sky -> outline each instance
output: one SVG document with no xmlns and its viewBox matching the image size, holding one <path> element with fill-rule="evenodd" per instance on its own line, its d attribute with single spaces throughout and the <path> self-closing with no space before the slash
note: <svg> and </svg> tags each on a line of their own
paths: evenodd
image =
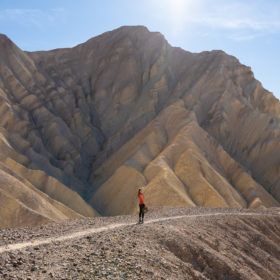
<svg viewBox="0 0 280 280">
<path fill-rule="evenodd" d="M 158 31 L 162 33 L 171 45 L 180 47 L 191 52 L 199 52 L 207 50 L 220 49 L 238 58 L 240 62 L 251 67 L 257 79 L 261 81 L 264 87 L 280 99 L 280 0 L 140 0 L 50 0 L 46 1 L 30 0 L 0 0 L 0 32 L 5 34 L 24 50 L 46 50 L 63 47 L 72 47 L 104 32 L 126 25 L 146 25 L 150 31 Z"/>
</svg>

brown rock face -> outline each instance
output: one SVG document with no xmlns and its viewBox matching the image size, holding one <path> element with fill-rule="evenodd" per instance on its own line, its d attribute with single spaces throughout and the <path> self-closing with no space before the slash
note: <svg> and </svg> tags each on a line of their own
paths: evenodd
<svg viewBox="0 0 280 280">
<path fill-rule="evenodd" d="M 14 172 L 8 176 L 19 176 L 25 180 L 22 184 L 31 185 L 43 195 L 70 209 L 78 215 L 89 216 L 96 214 L 86 201 L 103 215 L 127 214 L 136 211 L 135 193 L 139 186 L 144 187 L 147 204 L 153 206 L 167 205 L 173 206 L 245 207 L 280 206 L 280 103 L 273 95 L 265 90 L 254 78 L 250 68 L 240 64 L 237 59 L 220 51 L 205 52 L 194 54 L 170 46 L 160 33 L 149 32 L 145 27 L 124 27 L 105 33 L 73 48 L 31 53 L 23 52 L 4 35 L 0 35 L 0 160 L 3 167 Z M 12 191 L 1 185 L 5 195 L 4 201 L 17 198 Z"/>
</svg>

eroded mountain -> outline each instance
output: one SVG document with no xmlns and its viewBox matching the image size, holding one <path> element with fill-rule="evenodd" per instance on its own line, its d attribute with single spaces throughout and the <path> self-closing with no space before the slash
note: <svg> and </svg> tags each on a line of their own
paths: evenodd
<svg viewBox="0 0 280 280">
<path fill-rule="evenodd" d="M 0 226 L 33 224 L 33 215 L 37 216 L 35 223 L 84 216 L 104 215 L 135 213 L 137 205 L 135 194 L 139 187 L 143 186 L 148 206 L 258 207 L 280 206 L 280 102 L 255 79 L 250 68 L 241 64 L 236 58 L 221 51 L 192 53 L 170 46 L 161 34 L 140 26 L 120 28 L 103 34 L 75 47 L 37 52 L 24 52 L 4 35 L 0 36 L 0 154 L 1 182 L 0 186 L 1 220 L 6 219 L 7 223 Z"/>
</svg>

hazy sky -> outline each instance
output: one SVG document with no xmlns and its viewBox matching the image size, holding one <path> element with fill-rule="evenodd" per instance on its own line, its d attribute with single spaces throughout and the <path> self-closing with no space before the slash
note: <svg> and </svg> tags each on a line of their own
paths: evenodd
<svg viewBox="0 0 280 280">
<path fill-rule="evenodd" d="M 257 79 L 262 82 L 264 87 L 271 91 L 280 99 L 280 0 L 238 0 L 234 1 L 226 0 L 132 0 L 56 0 L 41 1 L 35 0 L 13 1 L 0 0 L 0 33 L 6 34 L 20 47 L 25 50 L 44 50 L 61 47 L 73 46 L 103 32 L 114 29 L 123 25 L 145 25 L 152 31 L 160 31 L 173 46 L 178 46 L 193 52 L 199 52 L 204 50 L 221 49 L 235 56 L 244 64 L 251 66 Z"/>
</svg>

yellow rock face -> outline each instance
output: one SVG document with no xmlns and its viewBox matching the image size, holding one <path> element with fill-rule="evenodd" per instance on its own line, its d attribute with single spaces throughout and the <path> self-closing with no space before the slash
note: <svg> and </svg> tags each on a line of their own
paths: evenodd
<svg viewBox="0 0 280 280">
<path fill-rule="evenodd" d="M 1 218 L 0 227 L 8 227 L 32 225 L 37 225 L 51 221 L 59 221 L 67 219 L 79 218 L 81 215 L 43 193 L 37 189 L 25 179 L 19 177 L 13 172 L 2 165 L 0 171 L 0 193 L 1 207 L 0 216 Z"/>
<path fill-rule="evenodd" d="M 88 205 L 85 202 L 77 193 L 71 190 L 52 177 L 47 176 L 43 171 L 27 169 L 27 168 L 8 158 L 5 162 L 6 166 L 7 166 L 17 174 L 31 183 L 38 189 L 46 194 L 50 197 L 70 208 L 81 215 L 90 217 L 96 214 L 94 210 Z"/>
<path fill-rule="evenodd" d="M 148 206 L 263 207 L 280 206 L 280 105 L 278 100 L 255 80 L 250 68 L 240 64 L 237 59 L 220 51 L 205 52 L 194 54 L 170 46 L 161 34 L 150 32 L 144 27 L 133 27 L 124 27 L 103 34 L 73 48 L 31 53 L 23 52 L 4 35 L 0 35 L 0 161 L 8 181 L 19 180 L 24 186 L 26 196 L 32 196 L 36 190 L 37 202 L 42 204 L 48 198 L 49 204 L 43 209 L 31 205 L 16 196 L 17 190 L 1 185 L 1 199 L 7 201 L 7 211 L 1 212 L 8 217 L 7 224 L 2 226 L 32 224 L 33 219 L 37 223 L 80 216 L 111 215 L 134 213 L 137 209 L 137 188 L 143 187 Z M 21 219 L 17 219 L 15 213 L 20 213 Z"/>
<path fill-rule="evenodd" d="M 219 144 L 202 129 L 185 108 L 181 102 L 176 102 L 161 112 L 158 117 L 142 131 L 137 134 L 96 171 L 96 176 L 99 177 L 103 174 L 112 174 L 107 181 L 101 185 L 93 196 L 92 203 L 100 210 L 109 207 L 113 198 L 107 196 L 108 193 L 118 192 L 121 188 L 124 198 L 129 196 L 129 203 L 133 198 L 130 191 L 137 192 L 137 187 L 132 186 L 134 182 L 144 188 L 147 204 L 151 206 L 185 206 L 190 207 L 194 206 L 213 207 L 253 207 L 262 206 L 267 207 L 280 205 L 277 201 L 262 187 L 237 163 L 229 156 Z M 140 179 L 143 173 L 143 184 L 138 184 L 138 180 L 134 179 L 132 175 L 135 171 Z M 120 172 L 117 166 L 120 162 L 126 165 L 127 172 Z M 106 206 L 96 203 L 98 201 L 106 202 Z M 112 166 L 116 168 L 116 172 L 109 170 Z M 131 204 L 130 211 L 134 212 L 134 206 Z M 121 182 L 122 180 L 126 182 L 118 183 L 116 187 L 113 182 Z M 129 207 L 128 203 L 120 207 Z M 114 214 L 114 211 L 110 211 L 106 214 Z M 153 136 L 156 130 L 157 137 Z M 129 182 L 132 177 L 133 182 Z M 127 196 L 123 194 L 127 191 Z M 153 147 L 162 147 L 157 149 Z"/>
</svg>

